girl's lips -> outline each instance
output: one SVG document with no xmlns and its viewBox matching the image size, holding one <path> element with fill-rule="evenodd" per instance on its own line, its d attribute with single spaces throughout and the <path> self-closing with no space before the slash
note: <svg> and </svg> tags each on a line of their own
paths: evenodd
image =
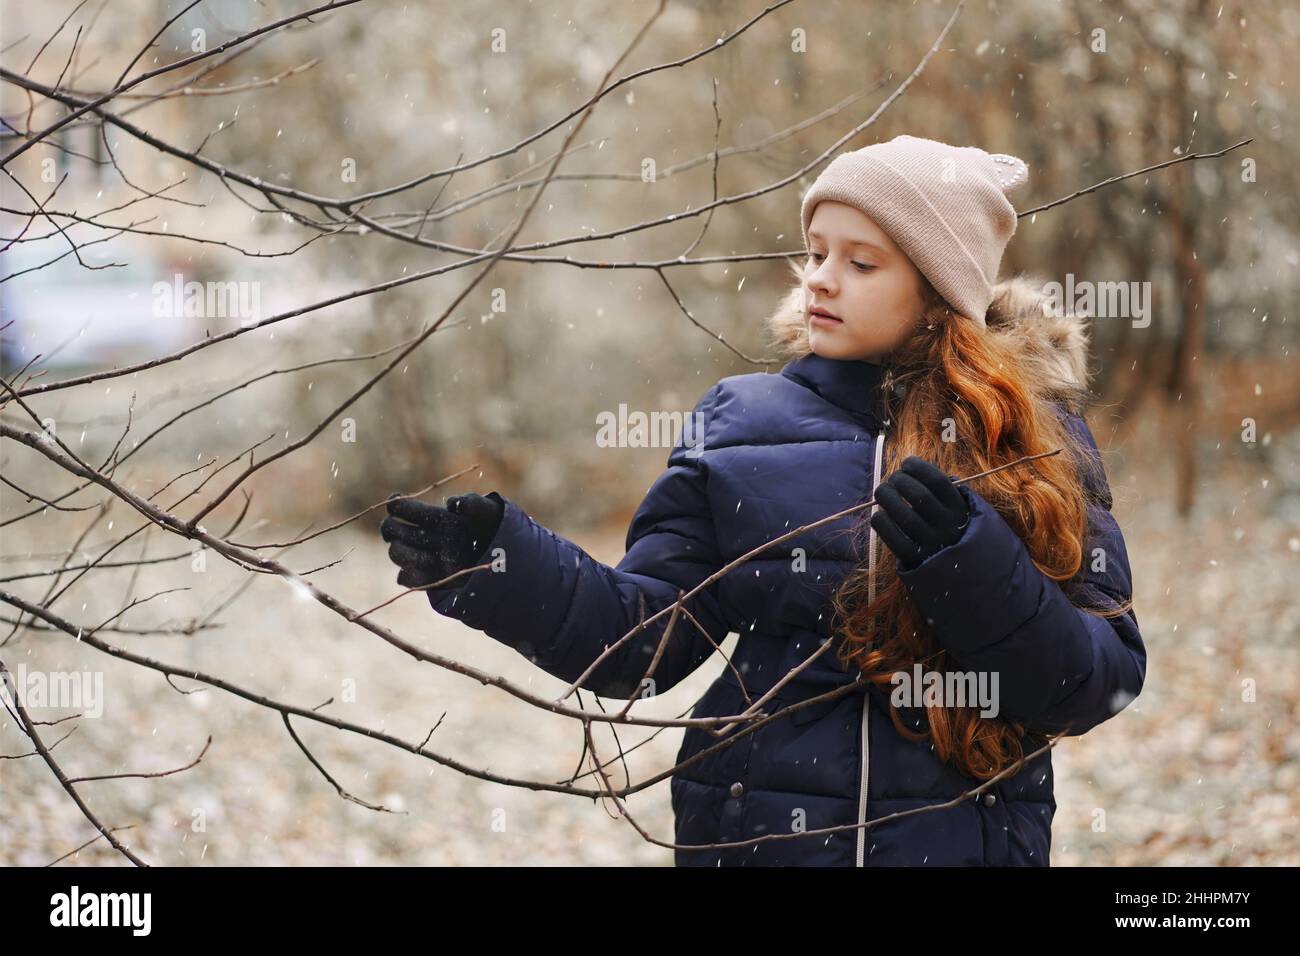
<svg viewBox="0 0 1300 956">
<path fill-rule="evenodd" d="M 818 313 L 810 313 L 810 323 L 831 327 L 842 324 L 842 320 Z"/>
</svg>

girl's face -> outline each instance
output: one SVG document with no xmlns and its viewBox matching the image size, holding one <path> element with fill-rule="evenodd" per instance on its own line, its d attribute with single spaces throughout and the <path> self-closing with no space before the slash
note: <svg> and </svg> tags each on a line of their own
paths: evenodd
<svg viewBox="0 0 1300 956">
<path fill-rule="evenodd" d="M 863 359 L 879 363 L 910 336 L 921 319 L 923 277 L 904 252 L 863 212 L 845 203 L 828 200 L 817 203 L 808 230 L 809 249 L 803 276 L 804 309 L 811 349 L 822 357 L 841 360 Z"/>
</svg>

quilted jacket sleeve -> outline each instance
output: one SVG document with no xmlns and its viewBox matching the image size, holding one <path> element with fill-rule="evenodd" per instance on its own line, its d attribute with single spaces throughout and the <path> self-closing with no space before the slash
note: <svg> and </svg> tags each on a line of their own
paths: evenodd
<svg viewBox="0 0 1300 956">
<path fill-rule="evenodd" d="M 1079 602 L 1102 606 L 1127 601 L 1132 595 L 1131 571 L 1122 532 L 1110 511 L 1112 499 L 1097 445 L 1084 419 L 1069 413 L 1065 419 L 1086 457 L 1084 480 L 1090 494 L 1088 539 L 1080 572 L 1063 587 L 1037 570 L 1019 536 L 984 498 L 963 485 L 957 486 L 972 507 L 971 520 L 961 538 L 912 569 L 898 572 L 941 643 L 963 670 L 997 672 L 1000 715 L 1018 721 L 1035 732 L 1080 735 L 1119 712 L 1140 693 L 1145 678 L 1146 654 L 1134 611 L 1106 619 L 1076 607 L 1067 591 Z"/>
<path fill-rule="evenodd" d="M 717 385 L 694 408 L 705 431 L 684 434 L 668 456 L 668 467 L 653 484 L 634 515 L 626 539 L 626 554 L 614 568 L 596 561 L 575 544 L 541 526 L 507 497 L 501 523 L 482 560 L 496 566 L 468 574 L 460 587 L 429 592 L 430 603 L 438 613 L 455 618 L 524 654 L 547 672 L 566 681 L 574 681 L 602 652 L 642 620 L 676 601 L 679 587 L 686 593 L 722 566 L 706 489 L 707 474 L 702 454 Z M 663 693 L 701 665 L 725 638 L 729 628 L 718 602 L 715 582 L 684 605 L 709 635 L 708 639 L 681 613 L 649 685 L 642 684 L 671 612 L 622 645 L 582 686 L 602 696 L 620 698 Z"/>
</svg>

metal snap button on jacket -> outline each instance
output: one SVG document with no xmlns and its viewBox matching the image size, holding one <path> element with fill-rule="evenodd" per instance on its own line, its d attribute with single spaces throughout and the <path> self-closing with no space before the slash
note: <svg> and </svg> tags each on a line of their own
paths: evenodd
<svg viewBox="0 0 1300 956">
<path fill-rule="evenodd" d="M 986 793 L 983 798 L 984 805 L 990 807 L 994 806 L 996 802 L 996 796 L 990 793 Z"/>
<path fill-rule="evenodd" d="M 744 793 L 744 786 L 739 782 L 733 782 L 730 788 L 730 795 L 734 798 L 738 798 Z"/>
</svg>

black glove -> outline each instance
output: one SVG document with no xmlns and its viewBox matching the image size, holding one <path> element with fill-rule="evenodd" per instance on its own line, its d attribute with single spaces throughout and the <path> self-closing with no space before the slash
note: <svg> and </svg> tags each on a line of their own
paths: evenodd
<svg viewBox="0 0 1300 956">
<path fill-rule="evenodd" d="M 388 515 L 378 528 L 384 541 L 390 542 L 388 557 L 401 568 L 396 582 L 403 587 L 421 587 L 440 580 L 477 563 L 495 536 L 504 512 L 504 501 L 495 491 L 484 497 L 477 493 L 449 498 L 445 509 L 409 498 L 399 500 L 399 493 L 391 494 L 387 506 Z M 465 582 L 463 577 L 442 586 L 448 588 L 459 587 Z"/>
<path fill-rule="evenodd" d="M 870 520 L 871 526 L 895 555 L 904 570 L 912 569 L 943 548 L 957 542 L 969 521 L 969 506 L 953 480 L 930 461 L 910 455 L 898 470 L 876 488 L 875 499 L 879 508 Z"/>
</svg>

